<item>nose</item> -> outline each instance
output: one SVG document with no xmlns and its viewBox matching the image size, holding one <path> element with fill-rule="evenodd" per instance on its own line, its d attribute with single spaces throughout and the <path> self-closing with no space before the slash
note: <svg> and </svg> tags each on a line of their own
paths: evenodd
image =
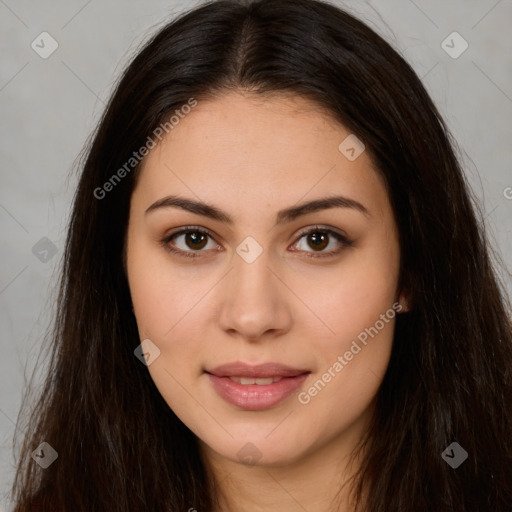
<svg viewBox="0 0 512 512">
<path fill-rule="evenodd" d="M 283 283 L 287 279 L 270 263 L 267 250 L 263 252 L 255 261 L 248 263 L 236 253 L 233 257 L 233 268 L 227 276 L 221 290 L 219 317 L 220 327 L 229 335 L 250 341 L 260 341 L 264 338 L 276 337 L 285 333 L 291 328 L 292 316 L 289 301 L 291 296 L 290 292 Z"/>
</svg>

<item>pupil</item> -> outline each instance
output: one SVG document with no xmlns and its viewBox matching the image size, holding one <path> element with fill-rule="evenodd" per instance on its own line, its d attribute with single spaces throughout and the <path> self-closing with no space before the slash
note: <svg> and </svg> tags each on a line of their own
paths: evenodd
<svg viewBox="0 0 512 512">
<path fill-rule="evenodd" d="M 314 233 L 309 236 L 310 240 L 316 248 L 324 249 L 327 245 L 327 235 L 324 233 Z"/>
<path fill-rule="evenodd" d="M 205 243 L 206 237 L 204 234 L 196 232 L 191 232 L 186 235 L 187 237 L 187 242 L 191 240 L 191 245 L 195 245 L 195 247 L 190 247 L 193 248 L 198 248 L 200 249 L 204 247 Z M 197 246 L 200 245 L 200 247 Z"/>
</svg>

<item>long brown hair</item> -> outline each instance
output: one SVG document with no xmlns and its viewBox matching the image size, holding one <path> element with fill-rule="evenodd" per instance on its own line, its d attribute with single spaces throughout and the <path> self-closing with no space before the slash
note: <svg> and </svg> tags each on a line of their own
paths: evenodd
<svg viewBox="0 0 512 512">
<path fill-rule="evenodd" d="M 13 497 L 19 511 L 159 511 L 212 510 L 215 500 L 194 436 L 165 403 L 144 367 L 132 353 L 140 342 L 122 261 L 129 206 L 138 167 L 129 170 L 102 198 L 96 193 L 169 116 L 193 97 L 199 101 L 218 92 L 239 88 L 259 94 L 291 92 L 313 100 L 363 140 L 387 186 L 400 236 L 401 262 L 400 287 L 408 292 L 413 309 L 397 318 L 391 361 L 380 389 L 372 427 L 365 441 L 366 454 L 354 487 L 365 499 L 366 512 L 454 511 L 510 512 L 512 505 L 512 340 L 509 304 L 486 241 L 482 217 L 455 156 L 447 128 L 416 74 L 395 50 L 367 26 L 339 8 L 316 0 L 258 0 L 250 2 L 219 1 L 203 5 L 169 23 L 152 38 L 124 71 L 89 147 L 74 200 L 63 262 L 62 279 L 45 385 L 29 416 L 19 415 L 28 426 L 20 451 Z M 58 459 L 44 470 L 29 455 L 44 440 L 58 452 Z M 468 453 L 468 459 L 455 470 L 440 455 L 454 441 Z"/>
</svg>

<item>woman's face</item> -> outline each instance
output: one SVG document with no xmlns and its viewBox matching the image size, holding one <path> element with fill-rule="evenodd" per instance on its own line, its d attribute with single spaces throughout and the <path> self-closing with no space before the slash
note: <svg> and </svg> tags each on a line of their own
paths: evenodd
<svg viewBox="0 0 512 512">
<path fill-rule="evenodd" d="M 259 97 L 232 92 L 211 100 L 199 102 L 146 157 L 131 202 L 127 244 L 127 273 L 141 341 L 148 356 L 148 370 L 162 396 L 184 424 L 196 434 L 206 452 L 215 457 L 248 464 L 283 465 L 316 453 L 352 448 L 364 429 L 389 361 L 399 297 L 397 291 L 399 264 L 398 234 L 383 181 L 372 166 L 371 158 L 350 132 L 303 98 L 287 96 Z M 329 207 L 321 201 L 338 197 Z"/>
</svg>

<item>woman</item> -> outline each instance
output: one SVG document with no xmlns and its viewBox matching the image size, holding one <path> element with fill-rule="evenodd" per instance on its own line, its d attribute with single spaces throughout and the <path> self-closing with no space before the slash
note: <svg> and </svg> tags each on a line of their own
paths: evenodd
<svg viewBox="0 0 512 512">
<path fill-rule="evenodd" d="M 364 24 L 334 6 L 314 0 L 259 0 L 252 2 L 218 1 L 198 8 L 167 25 L 139 53 L 122 76 L 87 153 L 70 221 L 49 375 L 22 447 L 14 495 L 18 510 L 155 511 L 309 510 L 314 511 L 510 511 L 512 506 L 511 382 L 512 344 L 509 306 L 493 268 L 480 221 L 442 119 L 414 72 L 390 46 Z"/>
</svg>

